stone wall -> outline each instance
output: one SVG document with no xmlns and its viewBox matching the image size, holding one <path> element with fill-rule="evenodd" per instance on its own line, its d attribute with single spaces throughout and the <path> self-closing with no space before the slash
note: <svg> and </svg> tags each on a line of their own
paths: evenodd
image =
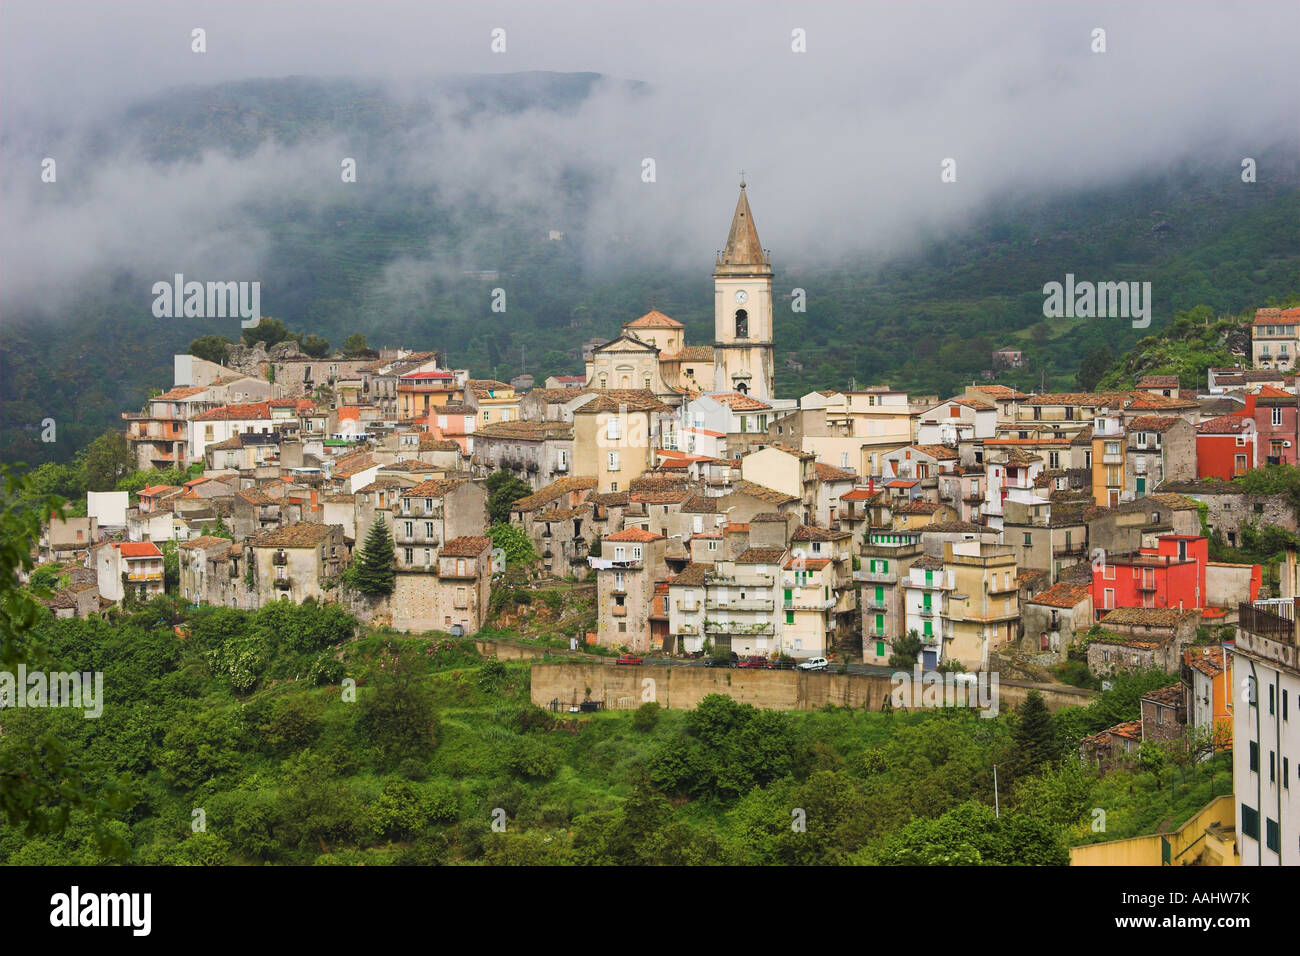
<svg viewBox="0 0 1300 956">
<path fill-rule="evenodd" d="M 603 700 L 607 709 L 631 709 L 650 699 L 664 707 L 692 709 L 708 694 L 719 693 L 761 708 L 779 710 L 809 710 L 832 704 L 878 710 L 895 687 L 889 675 L 872 675 L 686 666 L 622 666 L 601 662 L 563 662 L 536 663 L 532 668 L 531 697 L 533 703 L 547 708 L 557 698 L 561 707 L 576 705 L 585 699 Z M 1031 689 L 1039 688 L 1053 712 L 1064 706 L 1085 706 L 1096 696 L 1093 692 L 1065 686 L 999 681 L 999 694 L 1002 709 L 1019 707 Z"/>
</svg>

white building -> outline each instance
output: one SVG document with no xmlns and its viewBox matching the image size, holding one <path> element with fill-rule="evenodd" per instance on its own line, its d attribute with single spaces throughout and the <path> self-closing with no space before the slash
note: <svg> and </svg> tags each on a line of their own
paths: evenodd
<svg viewBox="0 0 1300 956">
<path fill-rule="evenodd" d="M 1233 767 L 1237 839 L 1241 865 L 1275 866 L 1300 864 L 1300 781 L 1294 777 L 1300 768 L 1300 644 L 1297 640 L 1294 599 L 1260 602 L 1243 609 L 1231 663 L 1237 684 L 1233 710 Z"/>
</svg>

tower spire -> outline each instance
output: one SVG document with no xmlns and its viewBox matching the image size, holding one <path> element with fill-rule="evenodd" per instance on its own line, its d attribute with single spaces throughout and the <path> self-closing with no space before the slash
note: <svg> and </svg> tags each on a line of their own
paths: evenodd
<svg viewBox="0 0 1300 956">
<path fill-rule="evenodd" d="M 742 170 L 741 176 L 740 191 L 726 245 L 717 264 L 721 267 L 736 266 L 756 266 L 767 267 L 769 263 L 758 236 L 746 194 L 746 184 Z"/>
</svg>

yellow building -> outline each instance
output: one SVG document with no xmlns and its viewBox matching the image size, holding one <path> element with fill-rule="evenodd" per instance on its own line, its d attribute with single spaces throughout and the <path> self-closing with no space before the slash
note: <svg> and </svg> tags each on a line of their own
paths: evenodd
<svg viewBox="0 0 1300 956">
<path fill-rule="evenodd" d="M 1125 477 L 1125 434 L 1121 422 L 1120 404 L 1116 404 L 1113 408 L 1100 408 L 1094 420 L 1091 457 L 1092 475 L 1092 493 L 1095 504 L 1099 506 L 1116 506 L 1124 499 Z"/>
<path fill-rule="evenodd" d="M 639 396 L 623 393 L 618 396 L 600 395 L 575 410 L 572 475 L 579 477 L 594 477 L 597 482 L 597 493 L 605 493 L 627 490 L 634 479 L 655 467 L 661 431 L 666 421 L 671 421 L 675 411 L 646 392 Z"/>
<path fill-rule="evenodd" d="M 519 420 L 519 398 L 514 389 L 509 384 L 493 380 L 471 380 L 466 382 L 466 390 L 477 410 L 476 425 L 478 429 L 492 424 Z"/>
<path fill-rule="evenodd" d="M 952 583 L 942 612 L 943 659 L 956 659 L 969 670 L 987 670 L 990 652 L 1014 643 L 1017 639 L 1020 614 L 1016 559 L 1012 548 L 998 544 L 976 541 L 944 542 L 944 569 Z"/>
<path fill-rule="evenodd" d="M 782 582 L 782 612 L 784 617 L 781 634 L 782 652 L 797 658 L 824 657 L 834 630 L 835 596 L 833 562 L 828 558 L 806 558 L 792 555 L 783 565 Z"/>
</svg>

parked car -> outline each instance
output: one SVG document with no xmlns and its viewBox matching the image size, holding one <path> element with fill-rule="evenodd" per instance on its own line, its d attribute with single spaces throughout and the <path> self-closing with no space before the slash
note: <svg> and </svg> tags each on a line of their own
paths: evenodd
<svg viewBox="0 0 1300 956">
<path fill-rule="evenodd" d="M 705 659 L 704 667 L 718 667 L 731 668 L 736 666 L 736 662 L 729 658 L 721 658 L 709 657 Z"/>
<path fill-rule="evenodd" d="M 828 659 L 821 657 L 811 658 L 802 662 L 797 665 L 798 669 L 809 671 L 815 671 L 826 670 L 829 665 Z"/>
<path fill-rule="evenodd" d="M 763 669 L 767 668 L 769 663 L 767 657 L 754 655 L 745 657 L 736 665 L 741 668 L 752 668 Z"/>
<path fill-rule="evenodd" d="M 630 654 L 623 654 L 618 657 L 615 663 L 618 665 L 640 665 L 644 662 L 642 657 Z"/>
<path fill-rule="evenodd" d="M 794 659 L 787 656 L 782 656 L 773 661 L 769 662 L 769 667 L 776 669 L 793 669 L 796 665 Z"/>
</svg>

